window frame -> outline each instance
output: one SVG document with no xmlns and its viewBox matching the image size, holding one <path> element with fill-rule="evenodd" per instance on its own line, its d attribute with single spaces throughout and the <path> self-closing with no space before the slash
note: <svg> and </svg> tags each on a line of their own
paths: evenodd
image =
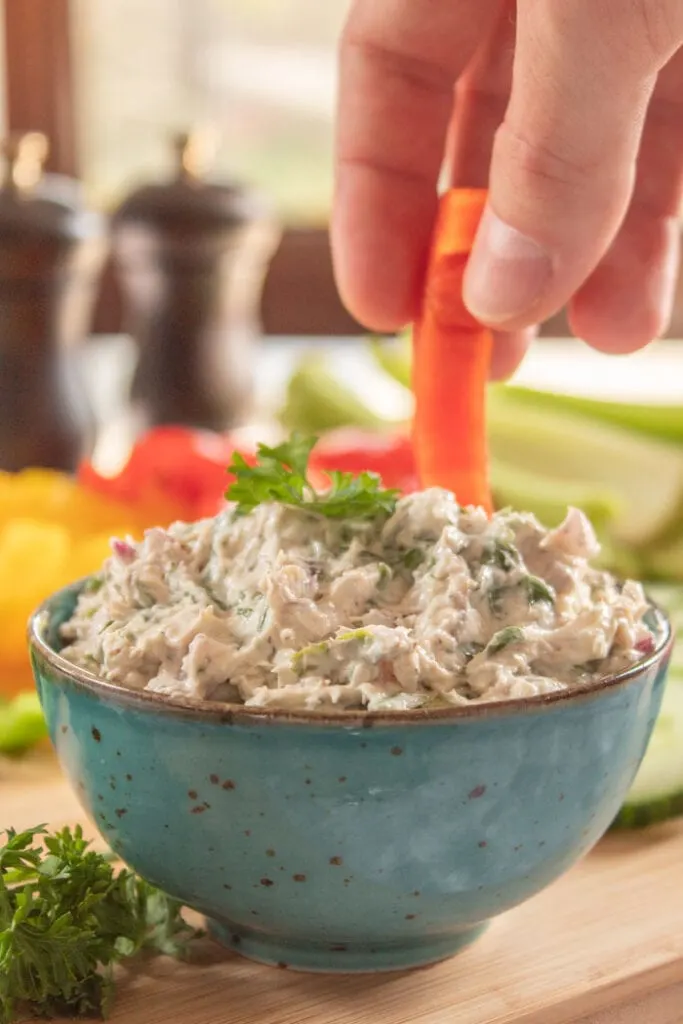
<svg viewBox="0 0 683 1024">
<path fill-rule="evenodd" d="M 11 132 L 42 131 L 51 142 L 45 169 L 53 172 L 78 177 L 78 163 L 70 24 L 69 0 L 2 0 L 4 22 L 6 118 L 7 130 Z"/>
<path fill-rule="evenodd" d="M 4 22 L 4 39 L 6 66 L 6 123 L 8 132 L 42 131 L 51 144 L 45 170 L 78 178 L 80 170 L 73 51 L 72 6 L 70 0 L 0 0 Z M 261 312 L 264 332 L 277 335 L 352 335 L 361 333 L 364 329 L 345 311 L 334 282 L 327 227 L 314 228 L 291 225 L 284 228 L 282 240 L 272 261 L 263 291 Z M 125 327 L 121 297 L 115 271 L 110 259 L 105 267 L 92 324 L 93 334 L 119 334 Z"/>
</svg>

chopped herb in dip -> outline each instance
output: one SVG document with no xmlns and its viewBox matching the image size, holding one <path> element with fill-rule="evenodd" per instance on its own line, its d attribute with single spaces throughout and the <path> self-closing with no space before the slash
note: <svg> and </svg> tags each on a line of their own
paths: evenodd
<svg viewBox="0 0 683 1024">
<path fill-rule="evenodd" d="M 62 627 L 65 657 L 119 685 L 176 696 L 294 709 L 368 709 L 455 705 L 529 697 L 569 688 L 623 669 L 638 660 L 653 635 L 644 620 L 648 606 L 639 583 L 620 583 L 589 564 L 599 550 L 593 530 L 582 512 L 571 508 L 561 526 L 547 531 L 532 515 L 501 511 L 489 518 L 481 508 L 460 508 L 451 493 L 434 487 L 399 499 L 373 476 L 336 475 L 330 492 L 317 493 L 307 479 L 307 457 L 312 443 L 301 441 L 262 450 L 258 465 L 232 464 L 236 477 L 226 509 L 214 518 L 149 530 L 141 542 L 115 542 L 97 587 L 84 588 L 72 619 Z"/>
</svg>

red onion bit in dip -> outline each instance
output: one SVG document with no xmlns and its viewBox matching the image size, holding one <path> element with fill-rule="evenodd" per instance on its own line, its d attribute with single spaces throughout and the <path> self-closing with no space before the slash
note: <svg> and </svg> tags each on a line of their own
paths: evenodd
<svg viewBox="0 0 683 1024">
<path fill-rule="evenodd" d="M 114 554 L 124 563 L 130 563 L 135 559 L 136 555 L 135 549 L 130 543 L 117 539 L 111 540 L 111 547 Z"/>
<path fill-rule="evenodd" d="M 653 653 L 655 649 L 655 639 L 651 636 L 647 636 L 638 641 L 634 648 L 644 655 L 649 655 Z"/>
</svg>

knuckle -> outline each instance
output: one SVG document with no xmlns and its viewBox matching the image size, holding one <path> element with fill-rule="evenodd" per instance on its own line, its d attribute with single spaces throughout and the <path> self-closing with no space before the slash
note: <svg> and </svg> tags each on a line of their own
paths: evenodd
<svg viewBox="0 0 683 1024">
<path fill-rule="evenodd" d="M 557 144 L 559 140 L 545 139 L 533 139 L 524 132 L 504 123 L 497 134 L 494 149 L 495 158 L 502 161 L 510 174 L 526 182 L 530 180 L 536 182 L 545 190 L 580 191 L 597 172 L 600 165 L 600 158 L 598 154 L 563 153 Z"/>
<path fill-rule="evenodd" d="M 679 0 L 631 0 L 632 12 L 635 19 L 634 29 L 640 33 L 649 55 L 660 64 L 667 60 L 678 48 L 683 40 L 683 6 Z"/>
<path fill-rule="evenodd" d="M 428 60 L 387 44 L 360 30 L 350 20 L 346 25 L 340 37 L 340 50 L 343 58 L 357 60 L 369 67 L 373 67 L 388 80 L 400 80 L 415 91 L 432 93 L 437 92 L 452 91 L 454 84 L 452 76 L 448 70 Z"/>
</svg>

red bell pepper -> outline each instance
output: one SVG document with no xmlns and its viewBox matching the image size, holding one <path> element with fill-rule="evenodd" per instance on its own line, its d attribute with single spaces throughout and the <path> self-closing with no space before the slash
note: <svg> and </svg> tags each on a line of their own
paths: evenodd
<svg viewBox="0 0 683 1024">
<path fill-rule="evenodd" d="M 103 477 L 88 461 L 81 464 L 77 477 L 84 486 L 129 505 L 159 506 L 166 502 L 184 519 L 191 520 L 215 515 L 224 504 L 224 495 L 232 477 L 226 472 L 236 446 L 229 436 L 168 425 L 151 430 L 137 442 L 126 464 L 114 477 Z M 324 436 L 312 453 L 309 465 L 309 478 L 315 489 L 325 489 L 328 471 L 336 470 L 357 473 L 367 470 L 377 473 L 386 486 L 408 493 L 419 486 L 410 437 L 399 434 L 388 436 L 351 429 L 343 429 Z M 254 458 L 253 451 L 240 450 L 248 462 Z"/>
<path fill-rule="evenodd" d="M 312 452 L 310 463 L 312 468 L 325 471 L 338 470 L 355 473 L 370 471 L 378 474 L 387 488 L 395 488 L 404 493 L 409 493 L 419 488 L 416 465 L 411 440 L 407 435 L 399 434 L 385 435 L 344 428 L 325 435 Z"/>
<path fill-rule="evenodd" d="M 169 426 L 152 429 L 136 443 L 125 466 L 115 477 L 105 477 L 98 473 L 90 463 L 85 462 L 80 466 L 78 475 L 80 482 L 99 492 L 127 503 L 135 504 L 163 496 L 183 510 L 187 519 L 215 515 L 224 503 L 224 494 L 230 480 L 226 471 L 235 447 L 227 436 L 179 427 Z"/>
</svg>

